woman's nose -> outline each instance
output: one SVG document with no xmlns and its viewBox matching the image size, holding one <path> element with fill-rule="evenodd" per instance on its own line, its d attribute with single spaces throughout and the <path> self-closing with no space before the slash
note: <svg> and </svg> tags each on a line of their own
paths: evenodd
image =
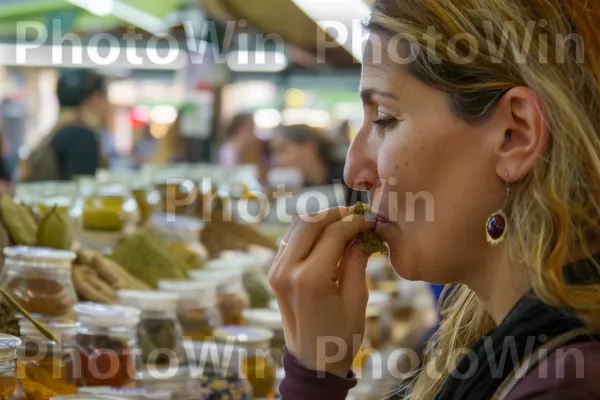
<svg viewBox="0 0 600 400">
<path fill-rule="evenodd" d="M 373 147 L 367 145 L 368 134 L 360 132 L 353 141 L 348 152 L 344 173 L 344 178 L 347 185 L 354 190 L 363 191 L 367 191 L 377 186 L 378 175 L 377 174 L 376 153 L 372 153 Z"/>
</svg>

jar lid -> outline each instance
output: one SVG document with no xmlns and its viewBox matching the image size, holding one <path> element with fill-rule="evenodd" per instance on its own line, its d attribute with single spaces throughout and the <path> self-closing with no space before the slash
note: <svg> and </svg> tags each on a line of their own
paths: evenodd
<svg viewBox="0 0 600 400">
<path fill-rule="evenodd" d="M 214 329 L 213 333 L 215 340 L 219 342 L 224 342 L 233 340 L 235 344 L 245 348 L 251 348 L 262 347 L 269 344 L 267 343 L 272 339 L 274 335 L 272 331 L 267 329 L 261 328 L 234 326 L 225 326 Z"/>
<path fill-rule="evenodd" d="M 18 349 L 21 344 L 21 341 L 18 337 L 6 334 L 0 334 L 0 361 L 8 361 L 13 360 L 17 358 L 17 353 Z"/>
<path fill-rule="evenodd" d="M 83 325 L 115 327 L 134 327 L 139 323 L 140 317 L 140 310 L 132 307 L 117 305 L 109 305 L 85 302 L 87 303 L 80 303 L 74 306 L 74 310 L 78 316 L 79 322 Z"/>
<path fill-rule="evenodd" d="M 243 273 L 242 269 L 232 268 L 231 269 L 211 270 L 197 270 L 188 272 L 194 280 L 205 282 L 206 281 L 212 281 L 217 283 L 217 289 L 218 293 L 236 293 L 243 290 L 243 281 L 242 277 Z"/>
<path fill-rule="evenodd" d="M 159 311 L 176 312 L 179 302 L 179 295 L 175 293 L 150 291 L 128 290 L 121 290 L 116 293 L 120 303 L 121 304 L 136 308 L 143 312 L 146 311 Z"/>
<path fill-rule="evenodd" d="M 220 265 L 227 265 L 228 262 L 230 267 L 235 266 L 235 267 L 244 269 L 245 270 L 251 270 L 262 269 L 265 263 L 265 259 L 259 255 L 247 252 L 228 250 L 220 253 L 220 259 L 226 261 L 226 263 Z"/>
<path fill-rule="evenodd" d="M 71 263 L 76 257 L 76 253 L 69 251 L 57 250 L 49 248 L 21 246 L 14 246 L 12 247 L 6 247 L 4 250 L 5 257 L 19 260 L 50 263 L 57 266 L 71 267 Z"/>
<path fill-rule="evenodd" d="M 216 295 L 218 284 L 216 281 L 204 280 L 160 280 L 158 283 L 158 289 L 166 292 L 177 293 L 180 298 L 180 307 L 185 308 L 197 307 L 208 308 L 213 307 L 216 303 Z"/>
<path fill-rule="evenodd" d="M 281 312 L 266 308 L 260 308 L 258 309 L 246 309 L 242 311 L 242 316 L 247 325 L 256 327 L 265 328 L 276 331 L 283 329 L 283 322 Z"/>
<path fill-rule="evenodd" d="M 166 229 L 170 229 L 178 231 L 189 231 L 199 233 L 203 229 L 204 225 L 202 221 L 198 218 L 188 216 L 164 213 L 153 215 L 152 222 L 161 228 Z"/>
<path fill-rule="evenodd" d="M 48 321 L 50 322 L 41 321 L 47 329 L 57 340 L 60 344 L 62 335 L 68 335 L 74 332 L 81 324 L 77 322 L 69 321 Z M 21 336 L 37 339 L 42 339 L 46 340 L 45 336 L 27 319 L 20 319 L 19 322 Z"/>
</svg>

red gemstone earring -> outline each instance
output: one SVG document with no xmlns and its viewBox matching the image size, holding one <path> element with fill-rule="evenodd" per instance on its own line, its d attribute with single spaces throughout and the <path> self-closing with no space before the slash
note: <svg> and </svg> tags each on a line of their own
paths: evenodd
<svg viewBox="0 0 600 400">
<path fill-rule="evenodd" d="M 510 194 L 510 187 L 508 181 L 508 171 L 506 174 L 506 183 L 507 193 L 505 201 L 503 208 L 497 211 L 490 216 L 487 221 L 486 226 L 486 230 L 487 240 L 492 246 L 496 246 L 504 241 L 506 234 L 507 230 L 508 220 L 506 214 L 504 210 L 508 202 Z"/>
</svg>

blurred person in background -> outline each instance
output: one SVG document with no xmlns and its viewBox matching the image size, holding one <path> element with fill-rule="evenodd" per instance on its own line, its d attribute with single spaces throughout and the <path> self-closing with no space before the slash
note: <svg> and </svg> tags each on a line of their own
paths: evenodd
<svg viewBox="0 0 600 400">
<path fill-rule="evenodd" d="M 181 114 L 178 114 L 177 119 L 171 125 L 160 127 L 166 130 L 165 135 L 156 140 L 155 149 L 153 154 L 147 162 L 154 165 L 166 165 L 174 163 L 184 162 L 185 160 L 184 138 L 181 134 L 180 126 L 181 120 Z M 152 137 L 156 137 L 151 134 L 152 125 L 150 126 L 147 133 Z M 144 149 L 145 152 L 149 152 L 149 149 Z M 147 138 L 148 142 L 151 139 Z"/>
<path fill-rule="evenodd" d="M 58 121 L 52 132 L 44 138 L 37 148 L 33 151 L 24 165 L 22 173 L 23 180 L 29 181 L 52 180 L 70 180 L 76 176 L 95 175 L 98 168 L 103 167 L 106 163 L 102 154 L 99 135 L 105 127 L 109 108 L 105 78 L 94 71 L 83 70 L 70 70 L 63 73 L 59 79 L 57 87 L 57 95 L 60 106 L 60 111 Z"/>
<path fill-rule="evenodd" d="M 343 181 L 344 162 L 336 157 L 334 145 L 321 130 L 305 125 L 279 126 L 270 143 L 271 165 L 276 168 L 295 168 L 303 174 L 305 187 L 330 185 L 337 181 Z"/>
<path fill-rule="evenodd" d="M 253 114 L 249 113 L 241 113 L 234 116 L 227 130 L 227 139 L 220 149 L 219 154 L 219 161 L 222 166 L 227 167 L 233 167 L 250 164 L 258 166 L 259 176 L 262 181 L 266 174 L 266 163 L 264 157 L 264 148 L 263 143 L 256 135 L 256 128 Z"/>
<path fill-rule="evenodd" d="M 133 162 L 134 167 L 139 168 L 145 164 L 151 161 L 155 157 L 158 146 L 157 140 L 153 137 L 150 131 L 150 126 L 147 124 L 141 128 L 140 136 L 134 145 L 132 152 L 132 156 Z"/>
</svg>

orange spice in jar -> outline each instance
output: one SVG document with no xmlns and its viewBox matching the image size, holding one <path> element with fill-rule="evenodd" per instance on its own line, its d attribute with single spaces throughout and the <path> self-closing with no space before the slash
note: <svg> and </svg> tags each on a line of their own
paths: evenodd
<svg viewBox="0 0 600 400">
<path fill-rule="evenodd" d="M 72 279 L 71 265 L 75 257 L 74 252 L 32 247 L 17 246 L 4 249 L 5 263 L 0 280 L 0 286 L 19 303 L 22 307 L 36 318 L 69 318 L 72 314 L 72 307 L 77 302 L 77 298 Z"/>
</svg>

